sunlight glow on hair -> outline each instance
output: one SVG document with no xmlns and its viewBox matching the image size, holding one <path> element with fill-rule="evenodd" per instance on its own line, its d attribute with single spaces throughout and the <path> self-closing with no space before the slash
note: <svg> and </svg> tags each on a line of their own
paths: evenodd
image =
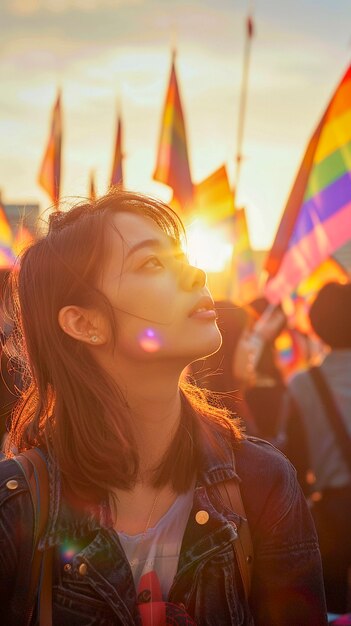
<svg viewBox="0 0 351 626">
<path fill-rule="evenodd" d="M 195 219 L 187 228 L 187 250 L 190 263 L 197 266 L 207 272 L 221 272 L 225 269 L 229 262 L 232 254 L 233 247 L 226 232 L 215 226 L 211 226 L 201 219 Z"/>
<path fill-rule="evenodd" d="M 139 336 L 139 341 L 140 345 L 145 352 L 153 353 L 158 351 L 161 346 L 161 341 L 158 335 L 154 329 L 150 328 L 146 328 Z"/>
</svg>

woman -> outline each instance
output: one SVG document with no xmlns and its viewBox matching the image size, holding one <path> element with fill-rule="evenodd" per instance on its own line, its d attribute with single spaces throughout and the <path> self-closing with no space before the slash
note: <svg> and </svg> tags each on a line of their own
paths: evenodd
<svg viewBox="0 0 351 626">
<path fill-rule="evenodd" d="M 224 410 L 209 406 L 200 392 L 179 381 L 182 370 L 192 361 L 217 350 L 221 343 L 213 302 L 207 289 L 205 272 L 190 265 L 181 249 L 182 227 L 176 215 L 161 202 L 136 194 L 118 190 L 100 199 L 51 216 L 49 232 L 23 254 L 14 296 L 24 340 L 19 339 L 28 361 L 30 383 L 12 423 L 7 443 L 7 455 L 38 445 L 47 455 L 50 486 L 50 509 L 48 523 L 39 547 L 53 546 L 53 626 L 189 623 L 219 625 L 257 624 L 324 624 L 325 614 L 320 558 L 314 529 L 290 463 L 268 443 L 246 440 Z M 1 611 L 6 624 L 23 624 L 22 608 L 29 585 L 28 555 L 32 547 L 33 515 L 28 489 L 16 462 L 10 459 L 1 463 L 0 521 L 2 548 L 0 552 Z M 255 549 L 251 597 L 247 603 L 232 546 L 240 519 L 219 497 L 217 487 L 221 481 L 240 480 L 243 499 Z M 163 598 L 166 602 L 163 618 L 144 611 L 145 606 Z M 3 477 L 9 475 L 9 463 L 18 488 L 7 489 Z"/>
</svg>

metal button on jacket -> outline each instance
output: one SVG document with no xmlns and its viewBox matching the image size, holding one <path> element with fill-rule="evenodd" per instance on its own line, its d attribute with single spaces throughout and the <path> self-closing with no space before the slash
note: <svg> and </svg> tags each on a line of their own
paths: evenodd
<svg viewBox="0 0 351 626">
<path fill-rule="evenodd" d="M 200 510 L 196 513 L 195 518 L 196 522 L 201 525 L 203 525 L 207 523 L 209 519 L 209 514 L 207 511 L 203 510 Z"/>
<path fill-rule="evenodd" d="M 80 575 L 85 576 L 87 572 L 87 565 L 84 563 L 83 563 L 79 566 L 78 570 Z"/>
<path fill-rule="evenodd" d="M 6 486 L 8 489 L 13 490 L 17 489 L 18 485 L 18 481 L 13 479 L 8 481 L 7 480 Z"/>
</svg>

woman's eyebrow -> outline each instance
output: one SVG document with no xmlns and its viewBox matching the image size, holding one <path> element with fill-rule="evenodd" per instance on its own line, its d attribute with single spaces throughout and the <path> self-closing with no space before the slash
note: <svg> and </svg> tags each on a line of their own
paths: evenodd
<svg viewBox="0 0 351 626">
<path fill-rule="evenodd" d="M 163 247 L 161 243 L 158 239 L 154 239 L 150 239 L 142 240 L 130 248 L 127 253 L 125 258 L 127 259 L 128 258 L 137 251 L 145 247 L 151 247 L 158 248 Z"/>
<path fill-rule="evenodd" d="M 143 248 L 149 248 L 151 247 L 161 249 L 165 249 L 168 245 L 156 238 L 148 238 L 150 239 L 143 240 L 137 243 L 130 248 L 127 253 L 125 258 L 127 259 L 133 254 L 137 251 Z M 173 249 L 178 247 L 177 243 L 175 239 L 171 237 L 168 238 L 170 244 Z"/>
</svg>

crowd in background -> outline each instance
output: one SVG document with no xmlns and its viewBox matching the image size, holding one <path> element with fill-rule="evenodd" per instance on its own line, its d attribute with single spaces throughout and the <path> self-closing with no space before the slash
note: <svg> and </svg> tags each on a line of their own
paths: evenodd
<svg viewBox="0 0 351 626">
<path fill-rule="evenodd" d="M 341 614 L 351 610 L 350 578 L 351 570 L 351 543 L 349 539 L 349 513 L 351 509 L 351 366 L 351 284 L 329 283 L 320 290 L 309 310 L 307 321 L 310 326 L 308 333 L 302 332 L 291 323 L 280 306 L 274 307 L 264 298 L 259 298 L 242 308 L 227 301 L 217 302 L 218 320 L 223 339 L 222 347 L 215 355 L 193 364 L 190 374 L 198 385 L 216 392 L 213 402 L 221 401 L 244 421 L 247 434 L 269 440 L 284 452 L 295 466 L 300 484 L 309 503 L 318 533 L 323 564 L 327 605 L 330 613 Z"/>
</svg>

